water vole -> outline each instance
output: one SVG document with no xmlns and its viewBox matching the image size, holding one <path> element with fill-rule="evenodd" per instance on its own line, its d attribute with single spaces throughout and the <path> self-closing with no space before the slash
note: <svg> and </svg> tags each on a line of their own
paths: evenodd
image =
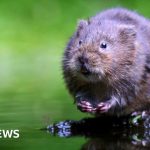
<svg viewBox="0 0 150 150">
<path fill-rule="evenodd" d="M 148 110 L 150 107 L 150 24 L 149 20 L 141 16 L 134 12 L 121 8 L 114 8 L 102 12 L 93 17 L 88 20 L 80 20 L 77 29 L 68 43 L 63 58 L 63 73 L 66 84 L 69 91 L 74 98 L 78 108 L 83 112 L 87 112 L 98 115 L 104 114 L 111 115 L 125 115 L 137 111 Z"/>
</svg>

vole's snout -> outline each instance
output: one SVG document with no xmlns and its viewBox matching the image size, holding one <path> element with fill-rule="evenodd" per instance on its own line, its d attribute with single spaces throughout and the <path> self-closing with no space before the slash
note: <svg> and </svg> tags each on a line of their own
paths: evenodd
<svg viewBox="0 0 150 150">
<path fill-rule="evenodd" d="M 80 70 L 83 75 L 87 76 L 91 73 L 90 72 L 85 65 L 82 65 L 81 68 L 81 70 Z"/>
<path fill-rule="evenodd" d="M 79 60 L 78 58 L 80 65 L 80 71 L 83 75 L 87 76 L 91 73 L 90 72 L 87 66 L 88 60 L 88 59 L 82 56 L 83 57 L 79 57 Z"/>
<path fill-rule="evenodd" d="M 87 58 L 84 56 L 80 56 L 78 59 L 81 64 L 89 63 L 88 62 L 88 58 Z"/>
</svg>

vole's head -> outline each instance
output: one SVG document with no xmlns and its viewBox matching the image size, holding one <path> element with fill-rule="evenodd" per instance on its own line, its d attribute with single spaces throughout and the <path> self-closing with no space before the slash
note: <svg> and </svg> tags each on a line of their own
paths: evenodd
<svg viewBox="0 0 150 150">
<path fill-rule="evenodd" d="M 123 77 L 127 75 L 130 67 L 134 61 L 135 52 L 136 32 L 133 26 L 121 24 L 117 22 L 112 21 L 104 20 L 100 22 L 93 22 L 82 20 L 79 23 L 77 30 L 73 37 L 71 39 L 66 50 L 64 60 L 64 64 L 66 71 L 70 72 L 74 76 L 81 79 L 91 82 L 97 82 L 105 79 L 112 80 L 112 79 L 116 80 Z"/>
</svg>

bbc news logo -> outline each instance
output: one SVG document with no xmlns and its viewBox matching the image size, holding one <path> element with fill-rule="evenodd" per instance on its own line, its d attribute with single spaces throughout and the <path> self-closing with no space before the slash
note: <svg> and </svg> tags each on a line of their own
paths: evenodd
<svg viewBox="0 0 150 150">
<path fill-rule="evenodd" d="M 17 129 L 13 130 L 0 130 L 0 138 L 19 138 L 20 134 L 19 135 L 19 130 Z"/>
</svg>

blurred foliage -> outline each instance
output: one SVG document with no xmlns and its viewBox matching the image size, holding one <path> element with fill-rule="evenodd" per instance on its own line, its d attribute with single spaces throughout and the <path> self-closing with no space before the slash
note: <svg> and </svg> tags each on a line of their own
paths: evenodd
<svg viewBox="0 0 150 150">
<path fill-rule="evenodd" d="M 69 38 L 76 28 L 77 21 L 82 18 L 87 18 L 107 8 L 118 7 L 123 6 L 137 11 L 145 16 L 150 17 L 150 12 L 149 7 L 150 1 L 146 0 L 136 0 L 132 1 L 128 0 L 12 0 L 0 0 L 0 119 L 1 117 L 0 126 L 1 129 L 8 129 L 17 128 L 21 131 L 19 140 L 2 139 L 0 142 L 0 148 L 13 149 L 21 148 L 24 149 L 41 149 L 41 146 L 46 148 L 55 149 L 60 149 L 63 144 L 65 149 L 79 149 L 80 145 L 85 140 L 80 138 L 74 139 L 52 139 L 47 135 L 37 132 L 34 128 L 43 126 L 54 121 L 69 119 L 77 119 L 87 115 L 88 114 L 83 114 L 77 111 L 72 99 L 65 88 L 64 82 L 62 78 L 61 65 L 62 53 Z M 59 145 L 55 145 L 56 142 Z"/>
</svg>

